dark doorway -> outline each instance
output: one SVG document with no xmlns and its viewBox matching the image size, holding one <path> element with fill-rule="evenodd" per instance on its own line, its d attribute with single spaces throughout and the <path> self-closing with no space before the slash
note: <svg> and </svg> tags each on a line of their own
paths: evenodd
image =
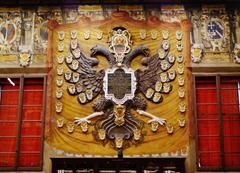
<svg viewBox="0 0 240 173">
<path fill-rule="evenodd" d="M 142 173 L 146 172 L 151 173 L 185 173 L 185 165 L 184 167 L 185 158 L 52 158 L 52 173 Z"/>
</svg>

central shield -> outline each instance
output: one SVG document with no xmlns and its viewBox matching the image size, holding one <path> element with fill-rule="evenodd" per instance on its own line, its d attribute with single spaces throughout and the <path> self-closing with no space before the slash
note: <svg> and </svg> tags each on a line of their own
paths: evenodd
<svg viewBox="0 0 240 173">
<path fill-rule="evenodd" d="M 103 85 L 103 89 L 105 93 L 105 98 L 111 100 L 117 104 L 124 104 L 127 100 L 135 98 L 134 97 L 134 96 L 136 88 L 136 78 L 134 74 L 134 70 L 130 68 L 115 68 L 111 69 L 107 69 L 103 80 L 104 81 Z"/>
</svg>

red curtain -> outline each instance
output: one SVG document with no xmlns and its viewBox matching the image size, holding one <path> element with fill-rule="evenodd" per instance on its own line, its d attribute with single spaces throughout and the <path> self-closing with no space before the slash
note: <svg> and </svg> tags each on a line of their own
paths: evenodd
<svg viewBox="0 0 240 173">
<path fill-rule="evenodd" d="M 43 87 L 43 83 L 44 83 L 42 78 L 30 78 L 28 79 L 24 79 L 23 96 L 22 104 L 23 102 L 20 132 L 20 139 L 21 140 L 17 141 L 18 129 L 18 117 L 19 95 L 19 79 L 14 80 L 12 79 L 16 86 L 12 86 L 7 79 L 0 79 L 1 92 L 0 117 L 0 167 L 40 167 L 41 162 L 42 142 L 42 125 Z M 16 153 L 17 149 L 19 153 L 19 158 L 16 158 Z M 17 143 L 19 143 L 19 151 L 17 148 Z"/>
<path fill-rule="evenodd" d="M 213 77 L 202 77 L 200 78 L 196 78 L 196 93 L 197 115 L 198 137 L 198 148 L 199 158 L 198 162 L 199 162 L 198 166 L 201 167 L 217 168 L 221 166 L 220 151 L 220 137 L 219 130 L 220 132 L 218 113 L 218 105 L 216 85 L 215 78 Z"/>
<path fill-rule="evenodd" d="M 224 157 L 225 167 L 230 168 L 240 168 L 240 120 L 239 107 L 238 82 L 240 82 L 240 78 L 235 77 L 229 78 L 224 77 L 221 81 L 220 91 L 221 95 L 222 111 L 223 124 L 223 128 Z"/>
<path fill-rule="evenodd" d="M 196 92 L 197 114 L 198 136 L 198 146 L 199 158 L 198 162 L 200 167 L 208 168 L 223 169 L 221 168 L 230 169 L 240 168 L 240 125 L 239 102 L 239 93 L 238 82 L 240 82 L 240 78 L 234 77 L 221 77 L 220 84 L 217 88 L 216 78 L 214 77 L 196 77 Z M 218 100 L 217 92 L 220 93 L 221 100 Z M 219 102 L 221 106 L 220 113 L 218 107 Z M 220 117 L 222 120 L 222 126 L 220 126 Z M 220 133 L 224 137 L 220 139 Z M 223 159 L 220 154 L 222 152 L 224 156 L 223 155 Z M 224 150 L 221 151 L 221 144 Z M 220 92 L 216 90 L 220 87 Z"/>
<path fill-rule="evenodd" d="M 24 89 L 23 98 L 22 121 L 21 133 L 20 146 L 20 151 L 19 166 L 22 167 L 40 167 L 41 154 L 42 142 L 42 115 L 43 93 L 43 79 L 41 78 L 39 79 L 24 79 Z"/>
<path fill-rule="evenodd" d="M 17 124 L 18 126 L 18 115 L 19 93 L 19 79 L 10 79 L 14 82 L 15 86 L 9 83 L 10 82 L 6 79 L 0 79 L 0 111 L 0 163 L 0 167 L 14 167 L 16 163 L 16 149 L 18 129 Z"/>
</svg>

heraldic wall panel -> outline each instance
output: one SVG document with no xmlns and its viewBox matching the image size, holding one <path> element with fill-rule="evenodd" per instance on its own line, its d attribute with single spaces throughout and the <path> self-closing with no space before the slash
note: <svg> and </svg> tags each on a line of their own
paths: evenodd
<svg viewBox="0 0 240 173">
<path fill-rule="evenodd" d="M 188 98 L 189 84 L 187 67 L 189 63 L 189 56 L 190 47 L 189 38 L 191 26 L 188 20 L 169 23 L 161 21 L 153 16 L 144 21 L 133 20 L 126 11 L 113 12 L 109 19 L 98 21 L 92 21 L 86 17 L 80 18 L 77 23 L 59 24 L 55 21 L 49 21 L 49 65 L 53 67 L 51 85 L 49 96 L 52 109 L 48 109 L 51 114 L 47 128 L 47 142 L 53 147 L 64 152 L 79 155 L 106 155 L 111 156 L 116 155 L 118 150 L 123 150 L 124 155 L 136 155 L 159 154 L 163 156 L 185 156 L 187 152 L 189 143 L 189 102 Z"/>
</svg>

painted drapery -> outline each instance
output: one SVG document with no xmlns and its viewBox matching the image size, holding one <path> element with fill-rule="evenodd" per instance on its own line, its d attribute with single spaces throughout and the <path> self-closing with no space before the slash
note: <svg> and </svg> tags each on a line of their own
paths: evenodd
<svg viewBox="0 0 240 173">
<path fill-rule="evenodd" d="M 117 153 L 109 143 L 103 144 L 95 140 L 92 134 L 94 127 L 90 125 L 87 132 L 83 133 L 78 125 L 73 123 L 75 117 L 85 117 L 93 112 L 92 106 L 92 102 L 85 104 L 80 104 L 75 96 L 72 96 L 67 93 L 67 84 L 64 79 L 64 75 L 68 68 L 64 63 L 65 57 L 69 54 L 71 35 L 71 31 L 77 30 L 77 39 L 80 45 L 81 51 L 88 55 L 92 47 L 97 44 L 102 45 L 108 49 L 108 44 L 109 34 L 112 29 L 116 27 L 124 27 L 131 33 L 132 39 L 131 49 L 135 48 L 139 45 L 143 45 L 149 48 L 151 56 L 158 53 L 161 43 L 164 39 L 164 30 L 169 33 L 168 39 L 170 44 L 170 51 L 175 57 L 175 62 L 172 68 L 176 71 L 176 79 L 172 82 L 173 90 L 168 94 L 163 95 L 163 102 L 157 104 L 147 101 L 147 107 L 146 111 L 150 113 L 166 119 L 168 124 L 174 129 L 172 134 L 167 132 L 167 126 L 161 126 L 156 132 L 152 132 L 150 126 L 147 122 L 150 118 L 141 117 L 136 111 L 131 110 L 132 114 L 137 118 L 145 122 L 142 133 L 145 136 L 142 142 L 124 149 L 124 155 L 135 155 L 173 153 L 177 153 L 181 156 L 181 152 L 185 154 L 188 146 L 189 134 L 189 123 L 188 116 L 190 111 L 188 104 L 188 85 L 189 81 L 187 69 L 189 58 L 189 33 L 191 26 L 187 20 L 183 20 L 179 22 L 168 23 L 159 21 L 156 17 L 151 17 L 146 21 L 136 21 L 132 19 L 124 12 L 114 12 L 110 20 L 97 21 L 91 22 L 89 18 L 81 18 L 78 23 L 66 24 L 59 24 L 54 21 L 50 21 L 49 26 L 49 50 L 48 55 L 49 61 L 49 65 L 53 67 L 52 79 L 49 85 L 50 89 L 49 98 L 51 98 L 51 113 L 50 124 L 47 129 L 48 133 L 47 140 L 50 145 L 65 152 L 72 153 L 90 155 L 114 155 Z M 97 70 L 108 68 L 108 63 L 104 56 L 96 56 L 100 62 L 94 69 Z M 145 68 L 139 63 L 144 56 L 140 55 L 135 58 L 131 64 L 132 69 Z M 58 98 L 55 96 L 59 88 L 63 91 L 63 95 Z M 56 111 L 56 106 L 60 102 L 63 108 L 59 111 Z M 176 34 L 179 30 L 182 34 L 182 38 L 178 40 Z M 68 129 L 69 125 L 73 125 L 74 131 L 69 133 Z M 56 84 L 59 78 L 63 79 L 63 85 Z M 180 128 L 179 123 L 186 120 L 185 126 Z M 59 32 L 64 32 L 64 39 L 60 39 Z M 63 126 L 58 128 L 59 120 L 63 121 Z M 146 31 L 146 37 L 139 34 Z M 98 35 L 102 33 L 101 37 Z M 61 74 L 61 67 L 63 71 Z"/>
</svg>

